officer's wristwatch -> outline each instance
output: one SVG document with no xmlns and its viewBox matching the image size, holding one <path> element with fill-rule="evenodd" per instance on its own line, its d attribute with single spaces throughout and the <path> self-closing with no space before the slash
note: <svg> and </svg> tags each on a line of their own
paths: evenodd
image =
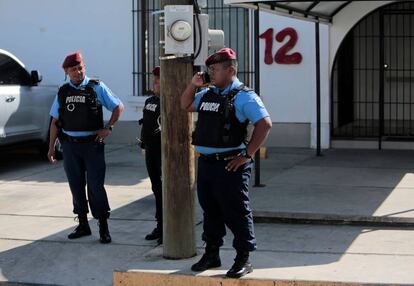
<svg viewBox="0 0 414 286">
<path fill-rule="evenodd" d="M 113 128 L 113 125 L 109 125 L 109 124 L 105 126 L 105 129 L 107 129 L 112 132 Z"/>
<path fill-rule="evenodd" d="M 240 156 L 248 159 L 252 159 L 252 156 L 249 155 L 247 151 L 247 148 L 246 148 L 238 155 Z"/>
</svg>

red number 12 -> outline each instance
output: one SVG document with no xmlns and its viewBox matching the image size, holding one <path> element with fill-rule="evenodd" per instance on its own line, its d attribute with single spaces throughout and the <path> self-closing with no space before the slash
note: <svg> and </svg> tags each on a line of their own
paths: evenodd
<svg viewBox="0 0 414 286">
<path fill-rule="evenodd" d="M 290 37 L 289 41 L 280 48 L 277 52 L 274 58 L 274 61 L 279 64 L 300 64 L 302 61 L 302 55 L 298 52 L 288 55 L 288 52 L 292 50 L 295 46 L 298 40 L 298 35 L 295 29 L 288 27 L 276 34 L 275 41 L 282 43 L 287 36 Z M 273 63 L 273 57 L 272 53 L 273 45 L 273 28 L 269 28 L 263 33 L 258 37 L 265 40 L 265 55 L 264 60 L 265 64 L 270 65 Z"/>
</svg>

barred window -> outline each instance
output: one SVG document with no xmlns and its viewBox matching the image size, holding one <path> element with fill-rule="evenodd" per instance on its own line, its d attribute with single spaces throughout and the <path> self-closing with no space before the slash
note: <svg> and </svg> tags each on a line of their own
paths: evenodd
<svg viewBox="0 0 414 286">
<path fill-rule="evenodd" d="M 160 0 L 132 0 L 133 20 L 133 48 L 134 52 L 133 63 L 133 93 L 135 96 L 140 95 L 147 95 L 151 94 L 152 80 L 150 75 L 153 67 L 159 64 L 159 20 Z M 252 58 L 250 54 L 250 35 L 251 31 L 248 24 L 252 14 L 247 9 L 228 6 L 223 4 L 223 0 L 208 0 L 208 6 L 201 12 L 208 14 L 210 21 L 209 25 L 210 29 L 220 29 L 224 31 L 225 35 L 225 46 L 234 49 L 238 55 L 239 67 L 238 75 L 241 81 L 248 85 L 253 82 L 251 77 L 255 74 L 251 70 L 252 65 L 251 62 Z"/>
</svg>

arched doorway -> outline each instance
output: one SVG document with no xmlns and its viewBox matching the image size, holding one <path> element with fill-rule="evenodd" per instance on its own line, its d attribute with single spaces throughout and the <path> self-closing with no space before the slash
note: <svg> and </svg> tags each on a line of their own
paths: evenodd
<svg viewBox="0 0 414 286">
<path fill-rule="evenodd" d="M 381 143 L 386 140 L 393 141 L 414 141 L 414 2 L 403 2 L 382 7 L 363 18 L 347 35 L 343 41 L 338 51 L 332 72 L 331 85 L 332 96 L 331 113 L 331 129 L 332 139 L 371 140 L 377 140 L 381 149 Z"/>
</svg>

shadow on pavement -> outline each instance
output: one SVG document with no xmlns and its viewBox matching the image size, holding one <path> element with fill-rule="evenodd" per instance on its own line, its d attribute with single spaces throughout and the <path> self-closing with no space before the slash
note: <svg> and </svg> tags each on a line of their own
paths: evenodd
<svg viewBox="0 0 414 286">
<path fill-rule="evenodd" d="M 112 210 L 110 229 L 114 242 L 109 245 L 102 245 L 98 243 L 97 227 L 94 220 L 91 221 L 93 236 L 73 241 L 66 240 L 66 236 L 73 228 L 75 224 L 71 218 L 48 216 L 0 216 L 2 222 L 0 262 L 0 277 L 12 281 L 67 285 L 112 285 L 112 271 L 133 269 L 165 271 L 171 273 L 192 274 L 189 268 L 199 257 L 177 261 L 162 259 L 162 248 L 143 239 L 146 233 L 150 232 L 154 226 L 153 212 L 154 200 L 152 194 L 148 193 L 142 198 L 130 201 Z M 364 179 L 378 189 L 382 183 L 390 187 L 390 191 L 383 192 L 374 200 L 360 202 L 372 214 L 387 197 L 393 188 L 399 184 L 408 171 L 409 163 L 401 154 L 398 158 L 407 165 L 393 164 L 392 154 L 373 163 L 357 156 L 348 163 L 340 163 L 343 154 L 332 152 L 321 158 L 315 158 L 306 150 L 301 153 L 287 152 L 279 150 L 263 165 L 267 166 L 266 183 L 270 186 L 284 185 L 299 186 L 301 191 L 283 199 L 294 205 L 300 193 L 317 185 L 337 187 L 349 187 L 348 192 L 359 186 Z M 325 265 L 337 262 L 341 259 L 353 243 L 365 230 L 360 227 L 339 227 L 334 229 L 322 226 L 300 226 L 257 224 L 256 229 L 259 247 L 253 258 L 256 270 L 262 269 Z M 145 178 L 145 172 L 136 170 L 145 168 L 143 160 L 136 160 L 137 150 L 123 147 L 113 147 L 107 152 L 108 174 L 108 186 L 134 185 Z M 51 167 L 46 163 L 24 157 L 11 164 L 15 172 L 25 171 L 26 176 L 21 176 L 17 180 L 31 182 L 65 182 L 53 180 L 50 172 L 62 172 L 62 168 L 58 166 Z M 383 163 L 394 167 L 395 173 L 380 173 L 367 178 L 370 173 L 344 173 L 344 164 L 351 170 L 355 168 L 376 168 L 382 172 Z M 224 271 L 230 267 L 235 253 L 231 246 L 231 235 L 229 231 L 222 253 L 223 265 L 220 269 Z M 3 159 L 0 168 L 0 174 L 3 184 L 16 180 L 11 174 L 7 175 L 8 165 Z M 263 200 L 274 205 L 276 210 L 281 207 L 278 196 L 263 194 Z M 197 226 L 198 247 L 203 247 L 200 240 L 201 226 Z M 8 154 L 6 161 L 14 158 L 13 154 Z M 38 177 L 34 172 L 45 169 Z M 314 203 L 301 201 L 303 205 Z M 328 199 L 321 204 L 330 204 Z M 335 169 L 338 163 L 341 170 Z M 257 192 L 253 189 L 252 196 Z"/>
<path fill-rule="evenodd" d="M 52 164 L 40 155 L 36 148 L 25 147 L 5 150 L 0 150 L 0 185 L 9 182 L 17 182 L 48 183 L 52 182 L 61 183 L 67 183 L 67 179 L 63 167 L 62 160 L 56 164 Z M 106 185 L 123 186 L 132 186 L 142 181 L 145 177 L 140 176 L 141 173 L 146 174 L 145 164 L 145 160 L 140 148 L 136 146 L 114 145 L 110 144 L 105 146 L 106 162 L 107 168 Z"/>
</svg>

